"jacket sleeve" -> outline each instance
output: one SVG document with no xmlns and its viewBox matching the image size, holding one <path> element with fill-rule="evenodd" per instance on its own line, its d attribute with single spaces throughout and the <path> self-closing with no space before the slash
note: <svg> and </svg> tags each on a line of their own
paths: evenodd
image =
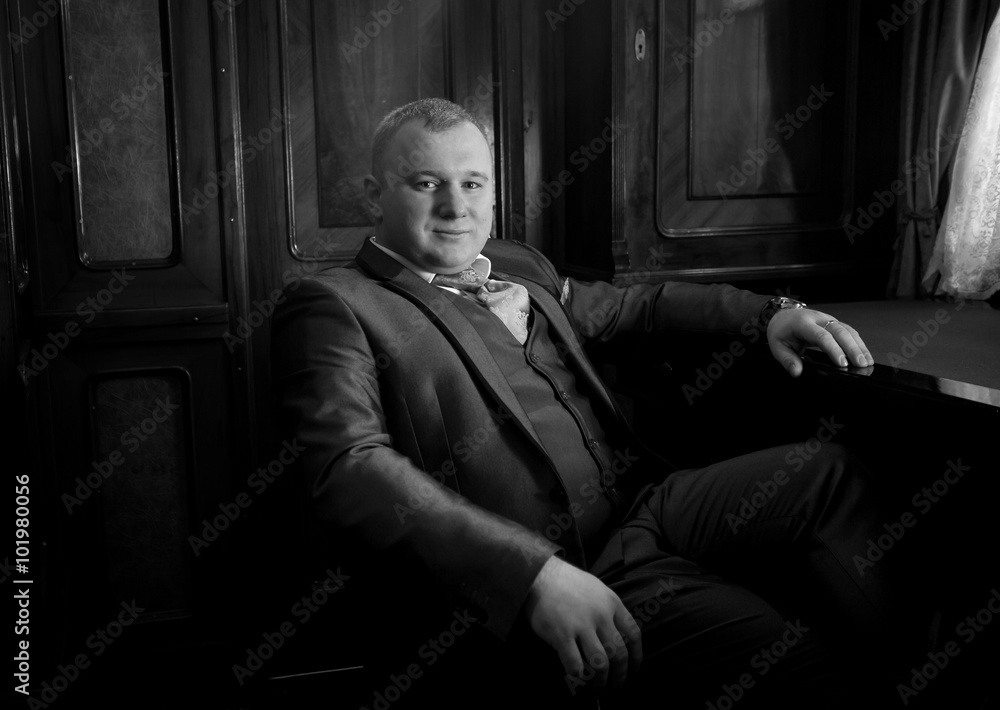
<svg viewBox="0 0 1000 710">
<path fill-rule="evenodd" d="M 393 448 L 382 405 L 382 394 L 374 349 L 355 313 L 331 287 L 305 279 L 276 311 L 272 336 L 273 374 L 278 416 L 282 428 L 296 437 L 304 452 L 301 459 L 312 515 L 325 531 L 360 542 L 375 551 L 396 551 L 423 567 L 455 603 L 477 611 L 487 629 L 505 639 L 539 570 L 559 546 L 519 525 L 482 509 L 445 486 Z"/>
<path fill-rule="evenodd" d="M 623 287 L 616 287 L 604 282 L 588 282 L 566 279 L 560 296 L 563 305 L 584 341 L 605 343 L 624 333 L 648 333 L 660 331 L 715 332 L 746 335 L 748 330 L 758 326 L 761 313 L 770 298 L 724 284 L 696 284 L 676 282 L 666 282 L 655 284 L 635 284 Z"/>
<path fill-rule="evenodd" d="M 529 273 L 561 303 L 583 344 L 611 342 L 619 335 L 649 333 L 661 331 L 743 334 L 759 325 L 761 314 L 770 297 L 739 289 L 727 284 L 698 284 L 679 282 L 665 282 L 653 284 L 635 284 L 619 288 L 603 281 L 590 282 L 562 277 L 551 262 L 536 249 L 526 244 L 518 243 L 527 253 Z"/>
</svg>

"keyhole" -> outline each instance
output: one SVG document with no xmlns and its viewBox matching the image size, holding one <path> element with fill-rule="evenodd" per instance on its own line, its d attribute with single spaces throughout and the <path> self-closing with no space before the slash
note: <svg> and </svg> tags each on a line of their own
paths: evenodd
<svg viewBox="0 0 1000 710">
<path fill-rule="evenodd" d="M 640 61 L 644 60 L 646 47 L 644 30 L 640 29 L 636 31 L 634 46 L 636 59 Z"/>
</svg>

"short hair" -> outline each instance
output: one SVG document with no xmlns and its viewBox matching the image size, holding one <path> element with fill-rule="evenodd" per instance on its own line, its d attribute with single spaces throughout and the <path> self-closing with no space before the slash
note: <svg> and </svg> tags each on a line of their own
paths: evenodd
<svg viewBox="0 0 1000 710">
<path fill-rule="evenodd" d="M 384 164 L 386 151 L 392 139 L 403 125 L 413 120 L 424 120 L 424 127 L 434 133 L 442 132 L 468 122 L 477 128 L 489 144 L 489 140 L 484 127 L 480 121 L 464 108 L 448 100 L 440 98 L 424 98 L 405 104 L 394 109 L 381 120 L 375 130 L 372 142 L 372 173 L 381 185 L 386 168 Z"/>
</svg>

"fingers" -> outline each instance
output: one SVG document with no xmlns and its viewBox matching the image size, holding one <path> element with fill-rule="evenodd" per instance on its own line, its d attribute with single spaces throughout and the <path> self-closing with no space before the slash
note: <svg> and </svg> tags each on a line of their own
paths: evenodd
<svg viewBox="0 0 1000 710">
<path fill-rule="evenodd" d="M 796 377 L 800 375 L 803 369 L 802 361 L 798 354 L 794 351 L 786 344 L 778 340 L 773 340 L 769 344 L 772 354 L 781 365 L 792 377 Z"/>
<path fill-rule="evenodd" d="M 632 674 L 639 671 L 643 659 L 641 633 L 640 627 L 631 614 L 627 612 L 624 605 L 620 605 L 620 611 L 614 617 L 615 623 L 623 638 L 626 648 L 628 663 L 628 673 Z"/>
<path fill-rule="evenodd" d="M 826 352 L 833 362 L 843 367 L 850 365 L 861 367 L 866 367 L 874 364 L 874 360 L 868 348 L 857 331 L 847 324 L 834 320 L 828 319 L 833 322 L 828 322 L 824 325 L 816 324 L 822 332 L 818 334 L 820 347 Z"/>
<path fill-rule="evenodd" d="M 782 346 L 777 348 L 779 352 L 777 358 L 782 367 L 793 377 L 797 377 L 801 374 L 803 367 L 801 358 L 799 357 L 787 347 Z"/>
<path fill-rule="evenodd" d="M 585 673 L 585 664 L 575 637 L 567 640 L 562 645 L 556 648 L 561 663 L 566 674 L 567 678 L 580 679 L 584 677 Z"/>
<path fill-rule="evenodd" d="M 800 348 L 811 345 L 819 347 L 832 362 L 840 366 L 868 367 L 874 365 L 874 358 L 856 330 L 847 324 L 837 321 L 834 317 L 819 311 L 804 309 L 786 309 L 777 313 L 768 324 L 768 343 L 773 355 L 793 377 L 801 374 L 803 367 L 799 354 Z"/>
<path fill-rule="evenodd" d="M 607 672 L 603 680 L 602 686 L 614 688 L 620 687 L 628 675 L 630 663 L 628 648 L 623 637 L 613 626 L 609 633 L 605 632 L 599 632 L 601 640 L 601 649 L 605 655 Z"/>
<path fill-rule="evenodd" d="M 608 656 L 609 666 L 606 686 L 613 688 L 620 687 L 628 676 L 630 665 L 629 652 L 623 637 L 616 629 L 610 638 L 603 639 L 603 646 Z"/>
<path fill-rule="evenodd" d="M 553 557 L 542 568 L 532 585 L 525 603 L 525 612 L 532 629 L 557 652 L 566 675 L 565 679 L 574 695 L 578 687 L 596 691 L 609 685 L 616 686 L 624 682 L 631 671 L 637 670 L 642 659 L 641 638 L 639 627 L 618 596 L 594 576 Z"/>
<path fill-rule="evenodd" d="M 616 607 L 611 624 L 598 627 L 596 635 L 590 636 L 584 647 L 584 657 L 587 665 L 592 669 L 594 677 L 591 683 L 596 690 L 605 687 L 617 688 L 631 675 L 638 671 L 642 661 L 641 632 L 638 625 L 619 599 L 614 599 Z"/>
<path fill-rule="evenodd" d="M 632 657 L 633 650 L 636 646 L 636 641 L 626 641 L 625 637 L 614 628 L 609 631 L 600 630 L 596 633 L 580 638 L 580 652 L 575 656 L 569 656 L 575 664 L 575 658 L 581 658 L 580 671 L 574 674 L 567 670 L 574 678 L 578 678 L 585 682 L 588 688 L 593 691 L 620 687 L 627 679 L 630 673 L 638 669 L 641 659 L 641 648 L 638 657 Z"/>
<path fill-rule="evenodd" d="M 589 686 L 596 691 L 607 687 L 611 664 L 617 656 L 616 647 L 613 641 L 604 641 L 600 640 L 597 633 L 591 633 L 582 638 L 580 642 L 588 670 L 584 671 L 585 675 L 592 675 L 588 682 Z M 620 677 L 621 672 L 617 667 L 615 671 L 616 677 Z M 624 668 L 625 664 L 620 664 L 619 668 Z"/>
<path fill-rule="evenodd" d="M 588 692 L 596 692 L 606 688 L 616 688 L 625 683 L 629 675 L 638 671 L 642 661 L 641 634 L 638 624 L 618 600 L 618 608 L 615 612 L 612 622 L 586 631 L 559 650 L 560 659 L 572 688 L 578 686 L 587 688 Z"/>
<path fill-rule="evenodd" d="M 847 324 L 841 323 L 836 323 L 833 327 L 839 325 L 838 331 L 844 331 L 848 340 L 847 346 L 841 343 L 851 364 L 861 367 L 865 367 L 874 365 L 874 359 L 857 330 Z"/>
</svg>

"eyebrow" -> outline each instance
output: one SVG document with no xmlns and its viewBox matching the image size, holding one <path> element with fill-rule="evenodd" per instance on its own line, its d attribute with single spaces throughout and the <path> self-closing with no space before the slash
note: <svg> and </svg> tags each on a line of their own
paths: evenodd
<svg viewBox="0 0 1000 710">
<path fill-rule="evenodd" d="M 415 173 L 415 175 L 419 175 L 428 176 L 444 180 L 446 176 L 438 171 L 430 170 L 420 170 Z M 464 174 L 465 177 L 476 177 L 485 180 L 490 180 L 489 175 L 478 171 L 470 171 Z"/>
</svg>

